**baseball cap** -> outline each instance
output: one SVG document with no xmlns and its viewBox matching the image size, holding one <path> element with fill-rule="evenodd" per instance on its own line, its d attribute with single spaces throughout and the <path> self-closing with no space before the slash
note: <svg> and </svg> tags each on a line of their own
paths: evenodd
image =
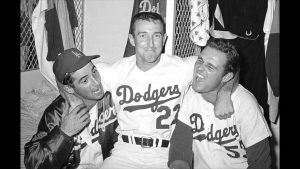
<svg viewBox="0 0 300 169">
<path fill-rule="evenodd" d="M 80 51 L 76 48 L 70 48 L 58 54 L 57 58 L 53 65 L 53 71 L 55 75 L 59 82 L 63 83 L 63 80 L 66 74 L 69 73 L 76 71 L 80 69 L 90 62 L 93 59 L 100 57 L 100 55 L 97 55 L 87 56 Z"/>
</svg>

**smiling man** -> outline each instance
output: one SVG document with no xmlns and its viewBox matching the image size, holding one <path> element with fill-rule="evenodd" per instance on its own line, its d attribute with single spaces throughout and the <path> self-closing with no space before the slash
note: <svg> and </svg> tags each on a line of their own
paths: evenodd
<svg viewBox="0 0 300 169">
<path fill-rule="evenodd" d="M 263 110 L 254 97 L 249 91 L 239 84 L 235 87 L 231 97 L 235 112 L 231 117 L 225 120 L 221 120 L 215 117 L 213 112 L 217 94 L 219 89 L 239 72 L 239 56 L 234 46 L 225 40 L 219 39 L 211 39 L 200 55 L 195 63 L 192 83 L 185 91 L 181 108 L 178 117 L 178 121 L 171 139 L 169 160 L 170 168 L 175 169 L 201 168 L 206 169 L 225 169 L 240 168 L 262 169 L 270 168 L 270 150 L 268 138 L 271 134 L 267 124 L 263 116 Z"/>
<path fill-rule="evenodd" d="M 118 61 L 111 66 L 105 67 L 100 64 L 95 64 L 100 73 L 103 80 L 103 85 L 106 90 L 111 91 L 117 112 L 117 117 L 119 125 L 116 130 L 118 134 L 118 140 L 115 144 L 112 155 L 106 159 L 100 169 L 139 169 L 144 168 L 151 169 L 167 169 L 168 156 L 169 152 L 169 142 L 176 123 L 176 116 L 181 106 L 180 95 L 181 97 L 184 88 L 188 85 L 192 78 L 193 66 L 197 58 L 193 56 L 183 59 L 178 56 L 174 56 L 162 53 L 164 45 L 167 39 L 165 22 L 160 14 L 151 12 L 142 12 L 135 14 L 131 21 L 131 28 L 129 36 L 129 41 L 135 48 L 136 54 L 122 59 Z M 230 103 L 230 89 L 222 101 L 226 100 Z M 225 110 L 226 116 L 232 112 L 226 112 L 226 104 L 222 104 L 221 111 Z"/>
<path fill-rule="evenodd" d="M 110 150 L 113 146 L 113 138 L 116 124 L 116 115 L 110 92 L 104 93 L 99 72 L 91 61 L 91 60 L 99 57 L 99 55 L 90 56 L 86 56 L 76 48 L 71 48 L 59 54 L 53 66 L 53 70 L 58 85 L 61 90 L 62 95 L 59 95 L 46 109 L 41 119 L 36 133 L 29 142 L 25 144 L 25 164 L 26 168 L 55 168 L 59 169 L 72 168 L 99 168 L 105 158 L 110 155 Z"/>
</svg>

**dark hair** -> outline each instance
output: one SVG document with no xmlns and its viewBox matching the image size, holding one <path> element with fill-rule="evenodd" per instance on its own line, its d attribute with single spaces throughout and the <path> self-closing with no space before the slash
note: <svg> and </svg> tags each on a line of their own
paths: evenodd
<svg viewBox="0 0 300 169">
<path fill-rule="evenodd" d="M 240 58 L 235 46 L 230 43 L 230 40 L 224 39 L 220 39 L 212 38 L 208 40 L 207 45 L 208 46 L 212 48 L 216 49 L 226 54 L 227 60 L 225 67 L 224 75 L 225 74 L 231 72 L 235 75 L 240 69 Z"/>
<path fill-rule="evenodd" d="M 66 75 L 64 77 L 62 84 L 64 85 L 68 85 L 73 88 L 75 87 L 73 83 L 73 79 L 72 76 L 73 72 L 71 73 L 66 73 Z"/>
<path fill-rule="evenodd" d="M 155 21 L 160 21 L 163 25 L 163 33 L 167 32 L 166 31 L 166 25 L 164 21 L 164 20 L 160 14 L 153 12 L 140 12 L 136 14 L 135 14 L 131 20 L 130 31 L 130 35 L 131 33 L 134 37 L 134 25 L 137 20 L 141 20 L 152 21 L 150 22 Z"/>
</svg>

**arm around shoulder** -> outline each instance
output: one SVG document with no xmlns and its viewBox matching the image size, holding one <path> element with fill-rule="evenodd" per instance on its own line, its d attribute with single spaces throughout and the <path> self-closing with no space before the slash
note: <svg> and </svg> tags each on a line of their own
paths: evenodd
<svg viewBox="0 0 300 169">
<path fill-rule="evenodd" d="M 234 109 L 232 100 L 231 99 L 231 95 L 235 89 L 236 89 L 239 83 L 238 82 L 239 77 L 237 73 L 231 80 L 224 84 L 222 88 L 218 91 L 217 98 L 217 99 L 214 105 L 214 113 L 216 117 L 220 119 L 224 119 L 228 118 L 234 113 Z"/>
</svg>

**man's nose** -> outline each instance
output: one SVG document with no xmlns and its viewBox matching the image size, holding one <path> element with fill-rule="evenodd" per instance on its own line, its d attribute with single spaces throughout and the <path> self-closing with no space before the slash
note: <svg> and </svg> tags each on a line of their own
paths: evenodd
<svg viewBox="0 0 300 169">
<path fill-rule="evenodd" d="M 204 72 L 205 70 L 205 68 L 203 64 L 199 65 L 197 70 L 200 72 Z"/>
<path fill-rule="evenodd" d="M 95 77 L 92 78 L 93 84 L 94 84 L 98 86 L 101 82 L 100 79 L 98 79 Z"/>
<path fill-rule="evenodd" d="M 150 47 L 153 47 L 154 46 L 153 42 L 154 42 L 152 37 L 149 37 L 147 41 L 147 45 Z"/>
</svg>

